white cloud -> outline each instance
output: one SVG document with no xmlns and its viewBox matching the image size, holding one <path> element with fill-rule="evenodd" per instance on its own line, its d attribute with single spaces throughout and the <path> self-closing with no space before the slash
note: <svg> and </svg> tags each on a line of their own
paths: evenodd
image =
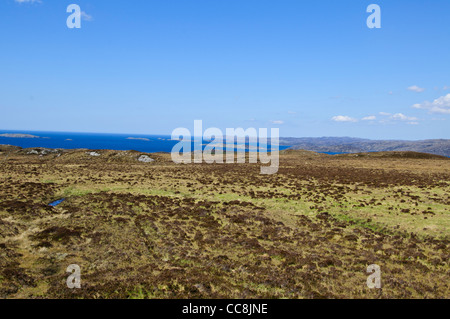
<svg viewBox="0 0 450 319">
<path fill-rule="evenodd" d="M 397 113 L 392 116 L 392 119 L 404 121 L 416 121 L 419 119 L 415 117 L 410 117 L 405 115 L 401 113 Z"/>
<path fill-rule="evenodd" d="M 371 115 L 373 116 L 368 116 L 361 119 L 365 121 L 370 120 L 376 120 L 376 116 Z"/>
<path fill-rule="evenodd" d="M 92 16 L 87 14 L 86 12 L 82 11 L 81 12 L 81 18 L 86 21 L 92 21 L 93 19 L 93 17 Z"/>
<path fill-rule="evenodd" d="M 337 116 L 332 117 L 332 120 L 338 122 L 357 122 L 357 120 L 348 116 L 339 115 Z"/>
<path fill-rule="evenodd" d="M 402 113 L 398 113 L 394 114 L 383 112 L 378 113 L 384 117 L 378 122 L 382 123 L 395 123 L 395 121 L 405 121 L 409 122 L 407 124 L 415 125 L 419 124 L 419 119 L 416 117 L 408 116 Z"/>
<path fill-rule="evenodd" d="M 420 104 L 415 104 L 414 103 L 413 108 L 420 109 L 425 109 L 429 110 L 430 113 L 450 114 L 450 94 L 445 95 L 447 96 L 442 96 L 432 102 L 426 101 Z"/>
<path fill-rule="evenodd" d="M 417 85 L 414 85 L 407 88 L 407 89 L 414 92 L 420 93 L 426 90 L 423 88 L 418 87 Z"/>
<path fill-rule="evenodd" d="M 270 122 L 273 124 L 279 125 L 284 124 L 284 121 L 280 120 L 274 120 Z"/>
</svg>

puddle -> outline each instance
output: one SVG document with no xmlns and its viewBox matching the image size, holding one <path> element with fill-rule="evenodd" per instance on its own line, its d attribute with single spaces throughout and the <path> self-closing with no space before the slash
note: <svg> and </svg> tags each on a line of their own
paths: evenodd
<svg viewBox="0 0 450 319">
<path fill-rule="evenodd" d="M 57 200 L 47 205 L 54 207 L 62 203 L 65 199 L 66 198 L 62 198 L 62 199 Z"/>
</svg>

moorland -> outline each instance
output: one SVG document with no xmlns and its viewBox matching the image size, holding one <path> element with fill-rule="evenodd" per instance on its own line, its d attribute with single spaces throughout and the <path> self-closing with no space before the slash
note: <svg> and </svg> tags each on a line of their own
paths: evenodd
<svg viewBox="0 0 450 319">
<path fill-rule="evenodd" d="M 260 164 L 174 164 L 169 154 L 161 153 L 146 154 L 134 151 L 25 149 L 0 145 L 0 298 L 450 298 L 449 240 L 450 236 L 450 158 L 411 152 L 360 153 L 334 156 L 299 150 L 281 151 L 278 174 L 260 175 Z M 75 263 L 81 267 L 81 289 L 68 289 L 66 267 Z M 382 289 L 367 288 L 367 266 L 380 265 Z M 142 154 L 151 157 L 155 161 L 140 162 Z M 59 198 L 65 200 L 57 206 L 48 205 Z"/>
</svg>

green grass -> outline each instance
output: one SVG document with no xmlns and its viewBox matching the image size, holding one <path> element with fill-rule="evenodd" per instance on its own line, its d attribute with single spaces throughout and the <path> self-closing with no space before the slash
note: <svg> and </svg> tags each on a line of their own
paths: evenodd
<svg viewBox="0 0 450 319">
<path fill-rule="evenodd" d="M 86 189 L 79 187 L 70 186 L 70 187 L 65 188 L 62 192 L 61 196 L 64 197 L 79 197 L 87 195 L 93 193 L 98 192 L 91 189 Z"/>
</svg>

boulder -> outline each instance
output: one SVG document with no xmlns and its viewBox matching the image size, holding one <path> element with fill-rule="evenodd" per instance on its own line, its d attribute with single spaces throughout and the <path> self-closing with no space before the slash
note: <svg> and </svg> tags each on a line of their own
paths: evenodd
<svg viewBox="0 0 450 319">
<path fill-rule="evenodd" d="M 138 161 L 140 162 L 147 163 L 152 162 L 155 160 L 146 155 L 141 155 L 140 157 L 139 155 Z"/>
</svg>

